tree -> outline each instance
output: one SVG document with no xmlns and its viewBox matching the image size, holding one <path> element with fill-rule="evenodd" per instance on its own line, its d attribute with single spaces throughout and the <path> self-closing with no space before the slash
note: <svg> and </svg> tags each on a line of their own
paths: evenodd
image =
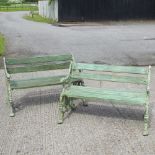
<svg viewBox="0 0 155 155">
<path fill-rule="evenodd" d="M 0 4 L 6 4 L 8 1 L 9 0 L 0 0 Z"/>
</svg>

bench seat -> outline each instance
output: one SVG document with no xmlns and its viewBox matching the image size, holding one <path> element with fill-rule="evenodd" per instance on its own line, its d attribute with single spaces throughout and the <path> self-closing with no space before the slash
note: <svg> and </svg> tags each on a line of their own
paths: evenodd
<svg viewBox="0 0 155 155">
<path fill-rule="evenodd" d="M 22 80 L 11 80 L 10 83 L 11 89 L 21 89 L 28 88 L 39 87 L 46 86 L 57 85 L 62 84 L 61 79 L 65 77 L 65 75 L 63 75 L 59 76 L 45 77 L 43 77 L 30 79 Z"/>
<path fill-rule="evenodd" d="M 122 103 L 130 103 L 132 105 L 144 105 L 148 99 L 147 95 L 145 91 L 136 91 L 118 90 L 113 90 L 101 88 L 88 87 L 78 86 L 73 86 L 69 87 L 63 91 L 62 96 L 65 96 L 73 98 L 77 98 L 91 100 L 97 101 L 95 100 L 112 101 Z"/>
</svg>

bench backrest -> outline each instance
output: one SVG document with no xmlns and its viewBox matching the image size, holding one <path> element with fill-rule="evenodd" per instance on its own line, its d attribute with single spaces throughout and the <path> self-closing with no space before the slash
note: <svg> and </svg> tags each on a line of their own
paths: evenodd
<svg viewBox="0 0 155 155">
<path fill-rule="evenodd" d="M 35 57 L 19 58 L 4 58 L 4 63 L 6 71 L 7 69 L 8 74 L 22 73 L 29 72 L 43 71 L 50 70 L 65 69 L 69 69 L 70 64 L 73 59 L 73 56 L 70 54 L 67 54 L 63 55 L 53 55 L 39 56 Z"/>
<path fill-rule="evenodd" d="M 78 78 L 92 80 L 103 81 L 107 81 L 125 83 L 130 83 L 137 84 L 148 85 L 150 80 L 150 66 L 149 68 L 143 67 L 125 66 L 104 65 L 95 64 L 77 63 L 73 63 L 72 68 L 71 78 Z M 84 72 L 87 71 L 98 71 L 94 73 L 90 72 Z M 116 73 L 127 73 L 127 75 L 125 74 L 113 74 Z M 97 72 L 104 72 L 104 74 L 99 73 Z M 107 74 L 110 72 L 112 74 Z"/>
</svg>

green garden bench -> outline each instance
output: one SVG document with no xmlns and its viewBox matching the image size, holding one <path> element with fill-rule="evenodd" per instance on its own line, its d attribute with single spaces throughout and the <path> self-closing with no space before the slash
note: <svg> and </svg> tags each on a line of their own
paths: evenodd
<svg viewBox="0 0 155 155">
<path fill-rule="evenodd" d="M 14 116 L 14 112 L 12 96 L 12 91 L 16 89 L 24 89 L 36 87 L 50 86 L 55 85 L 62 85 L 64 84 L 61 79 L 65 77 L 67 75 L 59 75 L 57 76 L 51 75 L 47 77 L 38 77 L 26 79 L 12 79 L 12 75 L 14 74 L 21 73 L 25 73 L 41 71 L 56 70 L 69 69 L 70 64 L 73 59 L 73 56 L 70 54 L 65 54 L 63 55 L 49 55 L 33 57 L 19 58 L 4 58 L 4 66 L 6 78 L 7 92 L 7 102 L 10 108 L 10 116 Z"/>
<path fill-rule="evenodd" d="M 150 92 L 149 88 L 150 78 L 150 72 L 151 66 L 148 67 L 150 68 L 143 67 L 125 66 L 103 65 L 96 64 L 76 63 L 72 63 L 71 67 L 70 68 L 70 75 L 65 79 L 64 80 L 68 81 L 68 85 L 65 86 L 62 92 L 60 97 L 59 108 L 59 123 L 63 123 L 64 117 L 64 112 L 65 114 L 67 108 L 70 107 L 70 109 L 74 109 L 74 105 L 73 100 L 76 99 L 90 100 L 97 101 L 95 100 L 104 101 L 109 101 L 115 103 L 144 106 L 145 110 L 144 117 L 144 131 L 143 135 L 148 135 L 148 131 L 149 115 L 148 111 L 149 107 L 149 96 Z M 128 83 L 142 85 L 147 89 L 141 90 L 131 90 L 125 89 L 121 90 L 117 89 L 110 89 L 93 87 L 89 86 L 85 86 L 81 85 L 82 86 L 73 85 L 70 81 L 76 78 L 86 80 L 104 81 L 120 83 Z"/>
</svg>

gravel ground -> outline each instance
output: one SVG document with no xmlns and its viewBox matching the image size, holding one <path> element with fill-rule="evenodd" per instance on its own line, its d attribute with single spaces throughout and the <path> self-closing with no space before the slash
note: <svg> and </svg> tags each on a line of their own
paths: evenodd
<svg viewBox="0 0 155 155">
<path fill-rule="evenodd" d="M 21 18 L 21 17 L 28 12 L 0 12 L 0 32 L 4 33 L 6 37 L 7 41 L 7 56 L 24 56 L 33 55 L 52 54 L 70 52 L 74 54 L 77 60 L 77 61 L 98 63 L 134 65 L 142 65 L 155 64 L 155 22 L 153 21 L 129 22 L 125 22 L 97 24 L 91 24 L 91 26 L 88 24 L 73 26 L 71 25 L 67 27 L 58 27 L 48 24 L 32 22 Z"/>
<path fill-rule="evenodd" d="M 154 103 L 155 97 L 155 74 L 155 67 L 152 71 L 153 73 L 151 79 L 151 95 L 150 112 L 151 122 L 149 130 L 150 136 L 142 136 L 143 128 L 143 118 L 144 108 L 135 106 L 134 107 L 128 106 L 113 105 L 112 103 L 98 102 L 88 102 L 88 107 L 83 107 L 82 105 L 78 105 L 76 110 L 69 114 L 62 125 L 58 125 L 57 122 L 58 103 L 59 95 L 62 89 L 60 86 L 30 89 L 24 90 L 14 91 L 13 98 L 16 109 L 16 115 L 13 119 L 8 116 L 8 110 L 7 106 L 4 102 L 5 90 L 4 71 L 0 69 L 0 77 L 1 81 L 0 86 L 0 102 L 1 100 L 0 109 L 0 155 L 155 155 L 155 107 Z M 104 83 L 102 87 L 116 87 L 116 89 L 124 88 L 124 84 L 114 86 Z M 28 77 L 32 76 L 46 76 L 51 73 L 42 73 L 27 75 Z M 97 86 L 101 84 L 86 81 L 86 83 Z M 16 78 L 28 78 L 24 75 L 18 74 Z M 127 89 L 132 89 L 131 85 L 125 85 Z M 135 86 L 133 86 L 137 89 L 142 89 Z"/>
</svg>

